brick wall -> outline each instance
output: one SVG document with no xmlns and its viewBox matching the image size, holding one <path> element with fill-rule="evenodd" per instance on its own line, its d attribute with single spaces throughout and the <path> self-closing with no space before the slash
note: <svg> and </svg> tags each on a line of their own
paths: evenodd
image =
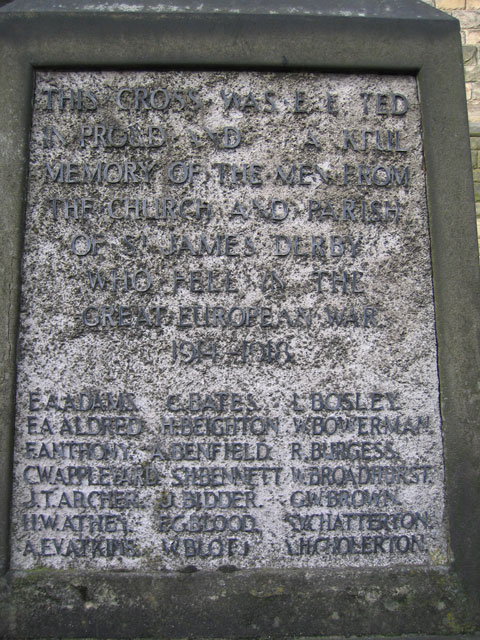
<svg viewBox="0 0 480 640">
<path fill-rule="evenodd" d="M 473 170 L 477 219 L 477 230 L 480 244 L 480 0 L 423 0 L 427 3 L 455 17 L 460 21 L 462 41 L 466 91 L 469 120 Z"/>
</svg>

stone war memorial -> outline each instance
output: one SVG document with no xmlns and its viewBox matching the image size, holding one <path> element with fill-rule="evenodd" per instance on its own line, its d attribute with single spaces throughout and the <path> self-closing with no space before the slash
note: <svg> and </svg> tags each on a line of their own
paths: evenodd
<svg viewBox="0 0 480 640">
<path fill-rule="evenodd" d="M 15 0 L 0 8 L 1 244 L 1 330 L 0 637 L 11 638 L 273 638 L 476 637 L 480 629 L 480 494 L 479 275 L 467 122 L 458 21 L 417 0 L 178 2 Z"/>
</svg>

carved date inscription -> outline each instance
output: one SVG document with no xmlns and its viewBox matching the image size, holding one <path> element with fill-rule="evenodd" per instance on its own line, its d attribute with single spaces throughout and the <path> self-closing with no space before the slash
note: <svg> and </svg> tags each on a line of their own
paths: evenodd
<svg viewBox="0 0 480 640">
<path fill-rule="evenodd" d="M 230 72 L 44 72 L 37 72 L 31 137 L 21 304 L 12 527 L 13 567 L 145 569 L 374 566 L 436 563 L 446 561 L 442 454 L 433 299 L 419 101 L 413 76 Z"/>
</svg>

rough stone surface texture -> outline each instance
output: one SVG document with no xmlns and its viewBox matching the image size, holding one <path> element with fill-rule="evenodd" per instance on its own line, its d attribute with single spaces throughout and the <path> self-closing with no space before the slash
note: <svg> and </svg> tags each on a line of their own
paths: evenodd
<svg viewBox="0 0 480 640">
<path fill-rule="evenodd" d="M 337 0 L 333 3 L 326 0 L 302 0 L 293 4 L 287 0 L 265 0 L 261 3 L 251 0 L 243 0 L 241 7 L 227 0 L 196 0 L 192 2 L 185 0 L 167 0 L 163 2 L 155 0 L 11 0 L 7 4 L 5 11 L 16 12 L 48 11 L 53 12 L 113 12 L 120 13 L 137 12 L 160 13 L 200 12 L 207 13 L 245 13 L 293 15 L 297 14 L 312 15 L 344 15 L 348 16 L 392 18 L 397 17 L 435 18 L 435 14 L 428 10 L 422 0 L 386 0 L 357 0 L 353 12 L 348 0 Z"/>
<path fill-rule="evenodd" d="M 12 568 L 92 568 L 166 570 L 220 568 L 429 565 L 447 564 L 448 552 L 444 521 L 443 464 L 428 224 L 419 107 L 415 78 L 406 76 L 216 72 L 45 72 L 36 74 L 23 266 L 12 521 Z"/>
</svg>

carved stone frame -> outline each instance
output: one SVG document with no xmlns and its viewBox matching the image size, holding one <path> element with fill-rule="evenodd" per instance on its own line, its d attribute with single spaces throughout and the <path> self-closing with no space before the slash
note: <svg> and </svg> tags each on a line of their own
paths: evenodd
<svg viewBox="0 0 480 640">
<path fill-rule="evenodd" d="M 305 1 L 295 12 L 271 2 L 272 13 L 252 10 L 250 1 L 234 14 L 223 0 L 216 2 L 218 10 L 128 12 L 44 11 L 40 9 L 24 13 L 4 8 L 0 13 L 0 123 L 1 131 L 0 338 L 0 563 L 4 574 L 0 581 L 0 635 L 7 637 L 178 637 L 193 636 L 225 637 L 363 635 L 442 635 L 474 632 L 480 625 L 480 445 L 479 277 L 467 117 L 458 21 L 415 0 L 382 3 L 393 8 L 390 17 L 368 14 L 368 2 L 345 0 L 334 6 L 329 0 Z M 421 103 L 431 240 L 447 491 L 447 509 L 453 562 L 450 566 L 360 570 L 248 570 L 232 573 L 208 572 L 163 574 L 53 571 L 9 572 L 9 521 L 15 386 L 15 361 L 24 209 L 33 78 L 37 69 L 255 69 L 400 73 L 417 75 Z M 373 602 L 368 593 L 379 588 L 382 596 Z"/>
</svg>

